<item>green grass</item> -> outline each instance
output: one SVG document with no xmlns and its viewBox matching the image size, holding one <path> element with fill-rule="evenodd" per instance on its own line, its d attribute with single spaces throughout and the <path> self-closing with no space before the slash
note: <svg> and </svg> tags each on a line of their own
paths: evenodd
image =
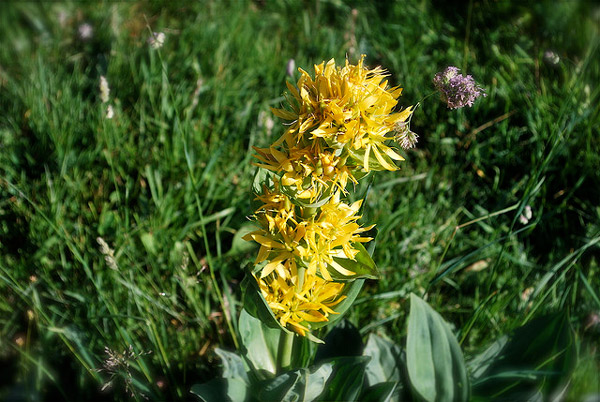
<svg viewBox="0 0 600 402">
<path fill-rule="evenodd" d="M 504 2 L 477 1 L 451 6 L 435 1 L 409 3 L 316 1 L 249 2 L 241 1 L 162 4 L 150 2 L 87 4 L 7 3 L 0 6 L 0 289 L 0 398 L 87 400 L 107 396 L 99 390 L 111 375 L 102 369 L 106 347 L 121 353 L 131 345 L 136 353 L 151 352 L 131 358 L 131 391 L 155 399 L 187 399 L 191 385 L 216 375 L 215 347 L 235 348 L 235 316 L 240 306 L 239 284 L 256 251 L 234 237 L 251 213 L 252 145 L 267 146 L 284 128 L 278 121 L 269 129 L 269 107 L 282 104 L 288 58 L 311 73 L 313 64 L 334 57 L 338 62 L 367 53 L 367 65 L 388 68 L 391 84 L 404 86 L 402 106 L 422 102 L 411 123 L 421 138 L 416 150 L 406 152 L 401 172 L 378 174 L 368 193 L 363 221 L 377 223 L 378 235 L 374 258 L 383 274 L 381 281 L 368 283 L 349 318 L 366 331 L 382 331 L 398 342 L 405 333 L 408 293 L 427 294 L 428 302 L 454 325 L 468 354 L 542 313 L 568 309 L 586 370 L 576 369 L 570 396 L 575 399 L 597 390 L 598 383 L 588 372 L 600 369 L 598 325 L 586 325 L 590 316 L 600 312 L 599 288 L 600 182 L 598 8 L 589 2 L 546 2 L 526 7 Z M 434 73 L 453 64 L 473 75 L 489 94 L 470 109 L 451 111 L 431 93 Z M 114 119 L 106 119 L 98 88 L 100 75 L 107 76 Z M 125 383 L 129 373 L 119 372 L 109 398 L 126 399 Z M 110 269 L 96 241 L 101 236 L 114 251 L 117 269 Z M 165 31 L 167 40 L 159 51 L 145 43 L 151 31 Z M 95 31 L 89 41 L 78 38 L 78 27 L 88 21 Z M 528 226 L 517 219 L 527 204 L 534 210 Z M 561 60 L 552 65 L 543 54 L 551 49 Z M 526 301 L 521 296 L 529 287 L 532 293 Z"/>
</svg>

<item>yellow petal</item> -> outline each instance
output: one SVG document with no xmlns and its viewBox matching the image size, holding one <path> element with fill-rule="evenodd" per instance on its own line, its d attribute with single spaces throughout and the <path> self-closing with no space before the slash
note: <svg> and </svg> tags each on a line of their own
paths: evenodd
<svg viewBox="0 0 600 402">
<path fill-rule="evenodd" d="M 398 169 L 397 167 L 392 165 L 386 161 L 385 160 L 382 156 L 377 148 L 378 147 L 373 147 L 373 151 L 377 160 L 385 169 L 390 171 L 394 171 Z"/>
<path fill-rule="evenodd" d="M 351 276 L 357 274 L 354 272 L 346 269 L 338 263 L 333 260 L 330 263 L 331 266 L 337 271 L 341 274 L 347 276 Z"/>
</svg>

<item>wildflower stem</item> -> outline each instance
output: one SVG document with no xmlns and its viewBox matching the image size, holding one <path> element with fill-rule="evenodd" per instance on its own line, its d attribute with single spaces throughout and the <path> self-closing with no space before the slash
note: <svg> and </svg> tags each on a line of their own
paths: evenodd
<svg viewBox="0 0 600 402">
<path fill-rule="evenodd" d="M 285 371 L 291 367 L 291 363 L 293 347 L 294 339 L 294 332 L 281 331 L 279 342 L 279 346 L 277 358 L 277 368 L 278 372 Z"/>
</svg>

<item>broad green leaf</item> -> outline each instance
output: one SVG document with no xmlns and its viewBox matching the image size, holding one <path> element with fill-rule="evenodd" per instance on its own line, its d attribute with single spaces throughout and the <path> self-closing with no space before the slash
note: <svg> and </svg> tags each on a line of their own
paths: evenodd
<svg viewBox="0 0 600 402">
<path fill-rule="evenodd" d="M 379 383 L 389 382 L 396 383 L 401 383 L 402 379 L 401 371 L 404 364 L 402 356 L 402 352 L 399 346 L 381 337 L 374 334 L 370 334 L 363 354 L 372 358 L 367 365 L 365 372 L 368 384 L 372 386 Z"/>
<path fill-rule="evenodd" d="M 465 364 L 460 347 L 448 324 L 426 303 L 415 295 L 411 293 L 410 300 L 410 312 L 408 322 L 407 347 L 407 367 L 409 380 L 413 390 L 419 398 L 429 401 L 458 401 L 469 400 L 469 386 Z"/>
<path fill-rule="evenodd" d="M 231 247 L 226 254 L 228 256 L 246 253 L 252 251 L 258 247 L 257 243 L 253 241 L 244 240 L 243 236 L 258 229 L 258 226 L 253 222 L 246 222 L 238 229 L 233 238 Z"/>
<path fill-rule="evenodd" d="M 318 345 L 315 359 L 315 363 L 338 357 L 361 356 L 364 348 L 360 333 L 357 328 L 353 325 L 348 320 L 344 319 L 337 324 L 326 336 L 323 344 Z"/>
<path fill-rule="evenodd" d="M 216 378 L 206 383 L 193 385 L 190 392 L 200 398 L 200 400 L 207 402 L 222 402 L 227 401 L 238 402 L 242 402 L 248 399 L 249 395 L 248 387 L 244 381 L 240 379 L 231 378 L 227 379 L 223 378 Z"/>
<path fill-rule="evenodd" d="M 343 275 L 331 267 L 327 268 L 333 280 L 338 281 L 350 281 L 358 278 L 373 279 L 379 279 L 380 276 L 375 263 L 368 252 L 361 243 L 353 243 L 352 246 L 359 251 L 354 260 L 343 258 L 338 258 L 334 257 L 334 261 L 341 265 L 344 268 L 350 271 L 354 272 L 354 274 L 349 276 Z"/>
<path fill-rule="evenodd" d="M 223 372 L 222 377 L 228 379 L 230 378 L 235 379 L 239 379 L 247 383 L 248 383 L 248 379 L 245 366 L 243 361 L 241 357 L 235 353 L 229 352 L 218 347 L 215 351 L 220 358 L 223 365 Z"/>
<path fill-rule="evenodd" d="M 305 401 L 310 401 L 317 400 L 321 395 L 324 391 L 328 381 L 333 371 L 333 367 L 331 363 L 319 365 L 315 370 L 314 368 L 310 371 L 306 377 L 304 398 L 302 399 Z"/>
<path fill-rule="evenodd" d="M 328 401 L 352 401 L 357 400 L 361 392 L 364 381 L 365 368 L 370 358 L 363 356 L 357 356 L 355 357 L 343 357 L 334 359 L 329 362 L 333 365 L 333 372 L 327 383 L 327 390 L 321 399 Z"/>
<path fill-rule="evenodd" d="M 219 402 L 229 400 L 237 402 L 246 400 L 248 394 L 249 382 L 243 360 L 236 354 L 217 348 L 215 352 L 221 359 L 223 366 L 223 371 L 222 378 L 217 378 L 203 384 L 196 384 L 191 388 L 191 392 L 207 402 Z"/>
<path fill-rule="evenodd" d="M 527 324 L 517 329 L 487 367 L 483 374 L 479 374 L 478 380 L 474 385 L 474 397 L 484 399 L 494 398 L 511 399 L 542 395 L 547 398 L 564 387 L 575 364 L 576 356 L 572 330 L 566 313 L 557 313 L 534 319 Z"/>
<path fill-rule="evenodd" d="M 277 368 L 276 360 L 281 330 L 268 327 L 260 320 L 252 316 L 243 308 L 239 317 L 239 325 L 238 325 L 242 346 L 243 344 L 245 358 L 250 362 L 255 372 L 261 380 L 276 374 Z"/>
<path fill-rule="evenodd" d="M 302 392 L 304 388 L 302 381 L 297 387 L 296 385 L 301 379 L 307 370 L 308 369 L 301 369 L 284 373 L 271 380 L 263 382 L 261 384 L 256 390 L 257 399 L 261 401 L 280 401 L 284 402 L 289 401 L 302 401 Z"/>
<path fill-rule="evenodd" d="M 508 341 L 508 337 L 502 336 L 495 341 L 484 351 L 470 360 L 467 364 L 472 380 L 477 381 L 496 360 Z"/>
<path fill-rule="evenodd" d="M 284 373 L 273 379 L 260 382 L 255 388 L 255 395 L 258 400 L 279 401 L 291 401 L 338 400 L 342 401 L 357 400 L 364 380 L 364 368 L 369 358 L 360 357 L 347 357 L 331 359 L 309 368 L 302 368 Z"/>
<path fill-rule="evenodd" d="M 323 393 L 333 371 L 333 363 L 329 362 L 324 364 L 319 365 L 308 368 L 302 368 L 284 373 L 269 381 L 262 382 L 258 388 L 258 400 L 297 401 L 310 401 L 317 400 Z"/>
<path fill-rule="evenodd" d="M 394 397 L 395 391 L 397 386 L 397 382 L 382 382 L 371 386 L 363 390 L 363 392 L 359 399 L 362 402 L 386 402 L 399 399 Z"/>
</svg>

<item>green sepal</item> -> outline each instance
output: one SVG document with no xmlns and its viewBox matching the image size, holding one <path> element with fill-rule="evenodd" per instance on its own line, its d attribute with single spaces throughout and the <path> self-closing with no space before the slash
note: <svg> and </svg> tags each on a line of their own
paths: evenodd
<svg viewBox="0 0 600 402">
<path fill-rule="evenodd" d="M 263 187 L 265 186 L 270 189 L 273 189 L 274 185 L 273 176 L 274 174 L 268 170 L 263 168 L 258 168 L 255 174 L 252 185 L 252 192 L 253 196 L 251 202 L 251 207 L 254 212 L 263 205 L 255 196 L 260 195 L 264 193 Z"/>
<path fill-rule="evenodd" d="M 265 185 L 269 188 L 273 187 L 272 173 L 267 169 L 262 168 L 258 168 L 255 174 L 252 185 L 252 192 L 255 194 L 262 194 L 263 190 L 263 185 Z"/>
<path fill-rule="evenodd" d="M 355 242 L 351 246 L 359 251 L 354 260 L 334 257 L 333 260 L 346 269 L 355 273 L 354 275 L 347 276 L 340 273 L 332 267 L 328 267 L 328 271 L 334 281 L 342 282 L 355 280 L 360 278 L 369 279 L 380 279 L 380 274 L 375 263 L 369 253 L 361 243 Z"/>
<path fill-rule="evenodd" d="M 319 195 L 319 199 L 314 202 L 309 202 L 304 200 L 297 197 L 297 193 L 301 192 L 289 186 L 280 185 L 280 188 L 282 193 L 286 195 L 290 200 L 294 204 L 301 207 L 306 208 L 319 208 L 324 205 L 330 200 L 332 196 L 331 192 L 331 188 Z"/>
</svg>

